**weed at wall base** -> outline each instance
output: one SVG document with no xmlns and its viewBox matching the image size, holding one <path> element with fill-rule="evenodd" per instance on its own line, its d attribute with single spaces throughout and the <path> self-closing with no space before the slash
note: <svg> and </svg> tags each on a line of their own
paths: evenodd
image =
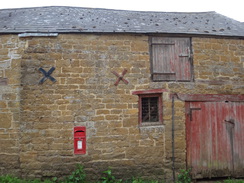
<svg viewBox="0 0 244 183">
<path fill-rule="evenodd" d="M 190 170 L 187 170 L 181 169 L 180 172 L 177 177 L 178 179 L 176 183 L 191 183 L 191 181 Z"/>
</svg>

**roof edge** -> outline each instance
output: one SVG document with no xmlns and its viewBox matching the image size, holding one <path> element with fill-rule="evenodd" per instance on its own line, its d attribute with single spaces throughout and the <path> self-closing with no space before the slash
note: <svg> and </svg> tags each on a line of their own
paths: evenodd
<svg viewBox="0 0 244 183">
<path fill-rule="evenodd" d="M 214 13 L 218 13 L 215 11 L 203 11 L 191 12 L 175 11 L 155 11 L 139 10 L 135 10 L 121 9 L 105 8 L 100 8 L 88 7 L 72 6 L 35 6 L 31 7 L 15 8 L 6 8 L 0 9 L 0 11 L 3 10 L 22 10 L 26 9 L 47 8 L 54 8 L 58 7 L 69 8 L 77 8 L 88 9 L 95 10 L 93 9 L 100 10 L 106 10 L 119 11 L 136 12 L 154 13 L 166 13 L 183 14 L 193 14 Z M 222 15 L 221 13 L 220 15 Z"/>
</svg>

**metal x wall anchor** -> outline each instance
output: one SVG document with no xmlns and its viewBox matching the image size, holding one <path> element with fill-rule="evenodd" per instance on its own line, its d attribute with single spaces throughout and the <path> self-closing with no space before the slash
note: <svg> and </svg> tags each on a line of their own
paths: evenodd
<svg viewBox="0 0 244 183">
<path fill-rule="evenodd" d="M 114 84 L 116 87 L 119 83 L 121 79 L 125 84 L 126 84 L 130 83 L 125 79 L 123 78 L 124 76 L 127 72 L 127 71 L 125 68 L 120 76 L 117 72 L 113 71 L 111 72 L 116 76 L 117 76 L 118 79 L 117 80 Z"/>
<path fill-rule="evenodd" d="M 49 79 L 53 82 L 56 82 L 56 79 L 51 76 L 52 73 L 55 69 L 53 66 L 47 73 L 44 69 L 40 68 L 39 67 L 39 71 L 41 71 L 42 72 L 44 76 L 39 82 L 39 84 L 43 84 L 47 79 Z"/>
</svg>

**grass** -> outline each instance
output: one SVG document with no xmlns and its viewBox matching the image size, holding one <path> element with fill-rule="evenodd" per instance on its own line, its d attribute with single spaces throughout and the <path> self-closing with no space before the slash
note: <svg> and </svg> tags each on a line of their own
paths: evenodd
<svg viewBox="0 0 244 183">
<path fill-rule="evenodd" d="M 238 179 L 229 179 L 231 178 L 228 179 L 223 181 L 222 183 L 239 183 L 244 183 L 244 180 Z M 220 181 L 215 182 L 217 183 L 221 183 Z"/>
</svg>

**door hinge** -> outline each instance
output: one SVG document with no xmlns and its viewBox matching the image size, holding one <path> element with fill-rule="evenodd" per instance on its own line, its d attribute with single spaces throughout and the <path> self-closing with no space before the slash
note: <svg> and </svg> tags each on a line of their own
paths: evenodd
<svg viewBox="0 0 244 183">
<path fill-rule="evenodd" d="M 179 57 L 188 57 L 189 60 L 192 56 L 189 46 L 187 49 L 187 53 L 181 53 L 180 52 Z"/>
<path fill-rule="evenodd" d="M 223 120 L 227 123 L 233 125 L 234 128 L 235 124 L 234 119 L 229 119 L 231 120 Z"/>
</svg>

